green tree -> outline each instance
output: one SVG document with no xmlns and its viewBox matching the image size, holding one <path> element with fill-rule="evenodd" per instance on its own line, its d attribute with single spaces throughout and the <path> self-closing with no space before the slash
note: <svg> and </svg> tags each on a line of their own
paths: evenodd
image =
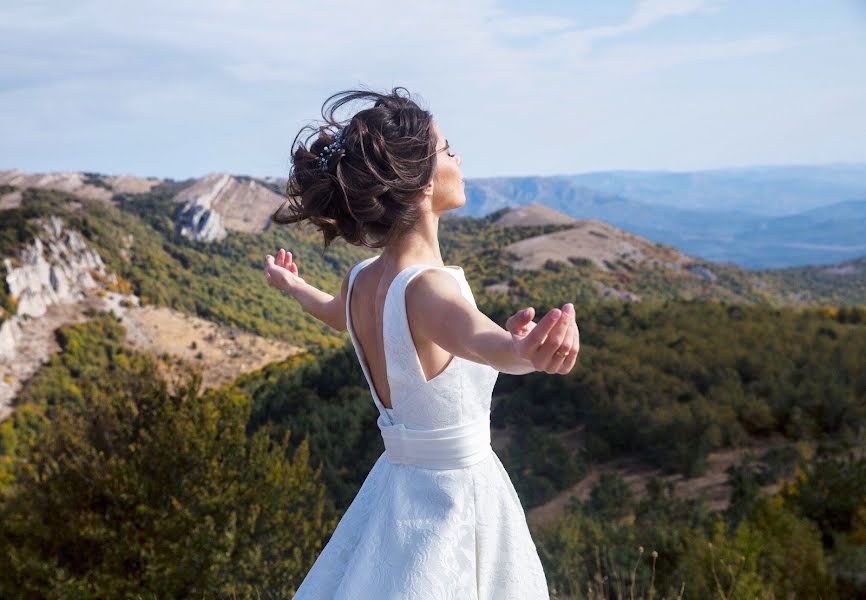
<svg viewBox="0 0 866 600">
<path fill-rule="evenodd" d="M 689 543 L 688 550 L 683 556 L 674 576 L 686 581 L 692 597 L 701 598 L 717 597 L 720 590 L 729 598 L 788 598 L 793 597 L 834 599 L 838 597 L 835 583 L 829 569 L 818 529 L 814 523 L 806 519 L 802 519 L 786 508 L 780 496 L 760 498 L 746 519 L 741 522 L 731 537 L 727 535 L 724 521 L 720 516 L 714 526 L 709 540 L 698 535 Z"/>
<path fill-rule="evenodd" d="M 591 491 L 589 502 L 589 507 L 601 520 L 618 520 L 632 513 L 634 502 L 634 495 L 625 480 L 615 472 L 602 472 L 598 482 Z"/>
<path fill-rule="evenodd" d="M 233 386 L 199 395 L 200 379 L 196 373 L 177 384 L 174 393 L 160 376 L 155 361 L 144 355 L 128 356 L 95 380 L 82 380 L 77 400 L 54 406 L 52 419 L 40 430 L 29 451 L 12 463 L 13 479 L 0 496 L 0 553 L 7 563 L 0 571 L 0 596 L 5 598 L 238 597 L 286 598 L 292 594 L 336 524 L 332 514 L 325 507 L 325 489 L 319 480 L 320 469 L 310 470 L 308 443 L 302 441 L 290 460 L 286 458 L 288 435 L 275 444 L 265 426 L 250 436 L 246 432 L 250 411 L 250 398 Z"/>
</svg>

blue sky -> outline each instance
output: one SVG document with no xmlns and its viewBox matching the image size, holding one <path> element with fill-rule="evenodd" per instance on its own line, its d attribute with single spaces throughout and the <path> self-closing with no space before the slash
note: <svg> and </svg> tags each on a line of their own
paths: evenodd
<svg viewBox="0 0 866 600">
<path fill-rule="evenodd" d="M 783 1 L 685 0 L 530 2 L 479 0 L 423 2 L 389 1 L 266 2 L 259 0 L 184 1 L 66 0 L 27 2 L 6 0 L 0 7 L 0 167 L 40 172 L 68 170 L 183 178 L 219 171 L 261 176 L 286 176 L 291 142 L 300 127 L 318 117 L 322 101 L 334 91 L 361 86 L 384 90 L 402 84 L 420 97 L 462 158 L 467 177 L 568 174 L 615 169 L 663 169 L 677 171 L 752 165 L 866 162 L 866 0 Z"/>
</svg>

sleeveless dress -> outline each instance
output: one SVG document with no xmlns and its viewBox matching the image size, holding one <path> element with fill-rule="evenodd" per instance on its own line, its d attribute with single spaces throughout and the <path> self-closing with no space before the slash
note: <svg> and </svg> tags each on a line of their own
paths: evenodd
<svg viewBox="0 0 866 600">
<path fill-rule="evenodd" d="M 377 422 L 386 446 L 295 595 L 295 600 L 549 600 L 546 578 L 519 499 L 504 467 L 490 445 L 490 397 L 499 372 L 490 366 L 454 356 L 444 371 L 427 382 L 409 330 L 405 301 L 405 287 L 416 275 L 426 268 L 439 268 L 455 276 L 467 300 L 476 305 L 462 268 L 413 265 L 400 272 L 386 291 L 383 339 L 392 410 L 381 404 L 351 323 L 350 304 L 353 283 L 359 271 L 378 258 L 378 254 L 355 265 L 350 272 L 346 305 L 347 329 L 380 415 Z"/>
</svg>

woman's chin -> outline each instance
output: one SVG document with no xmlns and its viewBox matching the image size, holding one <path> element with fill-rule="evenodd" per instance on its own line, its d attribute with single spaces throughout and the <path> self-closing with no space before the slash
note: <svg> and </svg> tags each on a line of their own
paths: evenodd
<svg viewBox="0 0 866 600">
<path fill-rule="evenodd" d="M 444 211 L 448 211 L 457 209 L 465 205 L 467 200 L 465 194 L 454 194 L 449 200 L 450 203 L 446 205 L 446 208 L 444 208 Z"/>
</svg>

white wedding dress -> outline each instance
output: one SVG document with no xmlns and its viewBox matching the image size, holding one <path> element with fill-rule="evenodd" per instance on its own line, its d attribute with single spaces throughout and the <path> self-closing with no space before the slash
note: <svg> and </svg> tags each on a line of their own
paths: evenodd
<svg viewBox="0 0 866 600">
<path fill-rule="evenodd" d="M 475 306 L 473 294 L 461 268 L 412 265 L 398 274 L 385 295 L 383 341 L 393 409 L 384 407 L 377 395 L 350 320 L 349 303 L 353 284 L 358 271 L 378 258 L 378 254 L 359 263 L 350 272 L 346 305 L 348 331 L 380 416 L 377 421 L 386 446 L 295 595 L 295 600 L 549 600 L 546 579 L 518 497 L 504 467 L 490 445 L 490 417 L 491 395 L 498 373 L 494 368 L 454 356 L 443 372 L 426 382 L 412 339 L 406 314 L 405 286 L 425 268 L 438 268 L 450 273 L 458 280 L 466 298 Z"/>
</svg>

